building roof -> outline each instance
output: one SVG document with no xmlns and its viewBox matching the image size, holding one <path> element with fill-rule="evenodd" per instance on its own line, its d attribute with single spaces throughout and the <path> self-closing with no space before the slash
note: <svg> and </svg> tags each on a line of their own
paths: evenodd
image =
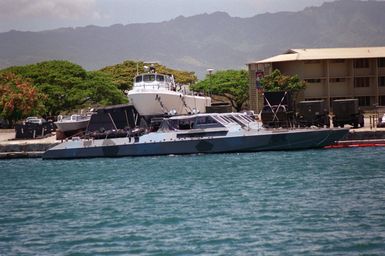
<svg viewBox="0 0 385 256">
<path fill-rule="evenodd" d="M 257 63 L 263 63 L 282 62 L 287 61 L 310 60 L 335 59 L 348 59 L 371 58 L 380 58 L 385 57 L 385 47 L 359 47 L 355 48 L 334 48 L 294 49 L 289 49 L 286 53 L 278 55 L 262 60 L 250 63 L 250 64 Z"/>
</svg>

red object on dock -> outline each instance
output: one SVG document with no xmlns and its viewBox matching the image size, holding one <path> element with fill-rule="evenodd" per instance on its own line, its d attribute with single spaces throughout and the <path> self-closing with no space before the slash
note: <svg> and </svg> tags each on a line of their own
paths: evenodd
<svg viewBox="0 0 385 256">
<path fill-rule="evenodd" d="M 385 140 L 356 140 L 352 141 L 342 141 L 338 142 L 335 144 L 324 147 L 325 148 L 327 149 L 332 148 L 345 148 L 364 147 L 385 147 Z"/>
</svg>

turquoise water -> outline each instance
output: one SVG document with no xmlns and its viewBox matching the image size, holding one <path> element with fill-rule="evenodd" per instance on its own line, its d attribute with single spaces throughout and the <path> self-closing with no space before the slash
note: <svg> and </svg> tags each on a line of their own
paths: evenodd
<svg viewBox="0 0 385 256">
<path fill-rule="evenodd" d="M 149 157 L 60 161 L 44 161 L 37 159 L 0 161 L 0 255 L 234 255 L 385 255 L 385 148 L 356 148 L 352 149 L 317 150 L 286 152 Z"/>
</svg>

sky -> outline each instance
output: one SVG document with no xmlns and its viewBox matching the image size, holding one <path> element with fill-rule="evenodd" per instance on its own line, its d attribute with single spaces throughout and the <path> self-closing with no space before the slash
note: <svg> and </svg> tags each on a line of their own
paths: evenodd
<svg viewBox="0 0 385 256">
<path fill-rule="evenodd" d="M 168 21 L 181 15 L 186 16 L 191 16 L 204 13 L 211 13 L 217 11 L 224 11 L 234 17 L 249 17 L 259 14 L 268 12 L 273 13 L 281 11 L 298 11 L 311 6 L 319 6 L 324 2 L 330 2 L 330 0 L 0 0 L 0 32 L 5 32 L 10 30 L 33 31 L 38 31 L 58 28 L 63 27 L 75 27 L 91 25 L 108 26 L 115 24 L 122 24 L 156 22 Z"/>
</svg>

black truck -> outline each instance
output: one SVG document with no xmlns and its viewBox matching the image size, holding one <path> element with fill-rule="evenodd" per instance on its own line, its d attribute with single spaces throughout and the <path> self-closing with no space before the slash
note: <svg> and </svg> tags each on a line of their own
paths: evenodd
<svg viewBox="0 0 385 256">
<path fill-rule="evenodd" d="M 346 124 L 351 125 L 355 128 L 362 127 L 364 127 L 364 117 L 362 112 L 359 107 L 358 103 L 358 99 L 340 99 L 338 100 L 333 100 L 332 103 L 332 108 L 334 116 L 333 119 L 333 123 L 334 127 L 342 127 Z"/>
<path fill-rule="evenodd" d="M 323 100 L 314 100 L 312 101 L 300 101 L 297 106 L 297 117 L 296 119 L 299 126 L 304 127 L 316 126 L 319 127 L 330 127 L 330 120 L 329 113 L 327 109 L 326 102 Z"/>
</svg>

